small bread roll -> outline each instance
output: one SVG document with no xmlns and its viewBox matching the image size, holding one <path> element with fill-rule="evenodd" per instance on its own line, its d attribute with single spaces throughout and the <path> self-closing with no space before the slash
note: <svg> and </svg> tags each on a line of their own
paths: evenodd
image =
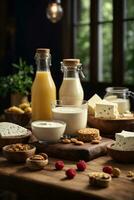
<svg viewBox="0 0 134 200">
<path fill-rule="evenodd" d="M 25 108 L 30 107 L 30 103 L 28 102 L 24 102 L 26 103 L 22 103 L 19 105 L 19 109 L 20 108 L 23 110 L 25 110 Z"/>
<path fill-rule="evenodd" d="M 24 113 L 24 111 L 22 109 L 15 106 L 13 106 L 9 108 L 8 109 L 7 111 L 9 112 L 18 113 Z"/>
</svg>

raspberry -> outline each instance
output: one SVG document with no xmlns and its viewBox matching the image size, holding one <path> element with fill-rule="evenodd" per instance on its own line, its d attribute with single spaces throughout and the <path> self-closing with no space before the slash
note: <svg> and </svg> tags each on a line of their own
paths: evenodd
<svg viewBox="0 0 134 200">
<path fill-rule="evenodd" d="M 64 162 L 60 160 L 55 163 L 55 168 L 58 170 L 62 170 L 64 166 Z"/>
<path fill-rule="evenodd" d="M 87 166 L 85 161 L 84 160 L 80 160 L 76 165 L 77 165 L 77 169 L 80 171 L 84 171 L 85 170 Z"/>
<path fill-rule="evenodd" d="M 69 179 L 75 178 L 74 177 L 76 174 L 76 170 L 72 168 L 71 168 L 66 171 L 66 175 L 68 178 Z"/>
<path fill-rule="evenodd" d="M 103 168 L 103 172 L 110 174 L 112 174 L 113 170 L 112 166 L 104 166 Z"/>
</svg>

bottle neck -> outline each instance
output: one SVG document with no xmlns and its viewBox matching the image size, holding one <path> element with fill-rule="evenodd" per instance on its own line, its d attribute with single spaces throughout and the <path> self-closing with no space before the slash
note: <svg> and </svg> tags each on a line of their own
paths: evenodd
<svg viewBox="0 0 134 200">
<path fill-rule="evenodd" d="M 79 78 L 79 74 L 77 69 L 65 69 L 64 72 L 64 78 Z"/>
<path fill-rule="evenodd" d="M 71 68 L 73 69 L 64 68 L 66 69 L 62 69 L 63 73 L 64 73 L 64 77 L 62 78 L 79 78 L 79 72 L 77 68 L 73 68 L 75 69 Z"/>
<path fill-rule="evenodd" d="M 50 67 L 49 66 L 51 65 L 51 61 L 50 57 L 45 57 L 43 58 L 36 58 L 37 71 L 50 71 Z"/>
</svg>

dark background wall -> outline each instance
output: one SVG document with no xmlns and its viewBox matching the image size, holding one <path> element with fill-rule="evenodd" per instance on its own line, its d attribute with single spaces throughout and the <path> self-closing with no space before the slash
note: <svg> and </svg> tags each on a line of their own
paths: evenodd
<svg viewBox="0 0 134 200">
<path fill-rule="evenodd" d="M 62 42 L 62 20 L 56 24 L 52 24 L 46 17 L 46 9 L 48 4 L 47 0 L 8 0 L 0 0 L 0 6 L 3 11 L 6 15 L 3 14 L 3 19 L 0 19 L 5 21 L 5 24 L 0 26 L 1 32 L 5 32 L 1 29 L 5 29 L 6 36 L 3 42 L 5 46 L 3 50 L 0 48 L 4 56 L 0 58 L 0 62 L 1 74 L 10 73 L 11 69 L 11 63 L 16 61 L 20 56 L 26 59 L 29 64 L 34 64 L 34 56 L 36 48 L 42 47 L 51 48 L 52 60 L 53 65 L 52 70 L 53 76 L 58 73 L 57 69 L 60 70 L 60 62 L 62 58 L 62 52 L 61 48 Z"/>
<path fill-rule="evenodd" d="M 62 35 L 61 31 L 62 25 L 62 21 L 59 22 L 55 24 L 52 24 L 46 17 L 46 9 L 48 2 L 49 1 L 39 0 L 27 0 L 29 1 L 23 0 L 18 0 L 20 1 L 16 1 L 16 32 L 16 55 L 17 57 L 22 56 L 27 59 L 30 63 L 34 64 L 34 56 L 36 48 L 43 47 L 50 48 L 51 50 L 53 68 L 52 66 L 53 75 L 58 72 L 57 71 L 57 67 L 59 70 L 59 63 L 62 57 L 61 46 L 61 39 Z"/>
<path fill-rule="evenodd" d="M 12 63 L 18 61 L 19 57 L 21 57 L 26 60 L 28 64 L 33 64 L 36 71 L 34 59 L 36 48 L 50 48 L 52 57 L 52 63 L 51 70 L 57 89 L 58 89 L 61 83 L 62 79 L 62 75 L 60 69 L 60 62 L 63 58 L 62 49 L 62 38 L 63 20 L 55 24 L 51 23 L 46 17 L 46 9 L 49 1 L 45 0 L 5 0 L 1 0 L 0 3 L 0 62 L 0 76 L 5 75 L 12 73 Z M 1 103 L 1 107 L 5 107 L 9 104 L 9 100 L 7 98 L 4 102 L 2 98 Z"/>
</svg>

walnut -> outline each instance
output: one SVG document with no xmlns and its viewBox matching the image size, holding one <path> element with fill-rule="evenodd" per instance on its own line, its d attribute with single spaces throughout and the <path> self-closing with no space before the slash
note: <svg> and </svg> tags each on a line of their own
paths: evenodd
<svg viewBox="0 0 134 200">
<path fill-rule="evenodd" d="M 134 172 L 130 171 L 128 171 L 127 176 L 128 177 L 134 177 Z"/>
<path fill-rule="evenodd" d="M 44 160 L 44 157 L 41 155 L 36 154 L 34 155 L 29 159 L 34 160 Z"/>
<path fill-rule="evenodd" d="M 40 153 L 38 154 L 44 157 L 44 159 L 48 159 L 48 155 L 44 153 Z"/>
<path fill-rule="evenodd" d="M 118 168 L 113 168 L 112 176 L 115 177 L 119 177 L 121 173 L 121 170 Z"/>
<path fill-rule="evenodd" d="M 31 146 L 27 144 L 17 143 L 18 144 L 13 144 L 9 146 L 8 151 L 14 152 L 12 151 L 17 152 L 22 151 L 26 151 L 31 149 Z"/>
<path fill-rule="evenodd" d="M 26 163 L 27 167 L 31 170 L 40 170 L 44 168 L 48 163 L 48 158 L 47 154 L 43 153 L 39 153 L 41 154 L 35 154 L 35 155 L 30 157 L 26 159 Z"/>
<path fill-rule="evenodd" d="M 90 185 L 97 187 L 108 187 L 111 180 L 111 176 L 109 174 L 102 172 L 93 172 L 89 173 L 89 179 Z"/>
</svg>

